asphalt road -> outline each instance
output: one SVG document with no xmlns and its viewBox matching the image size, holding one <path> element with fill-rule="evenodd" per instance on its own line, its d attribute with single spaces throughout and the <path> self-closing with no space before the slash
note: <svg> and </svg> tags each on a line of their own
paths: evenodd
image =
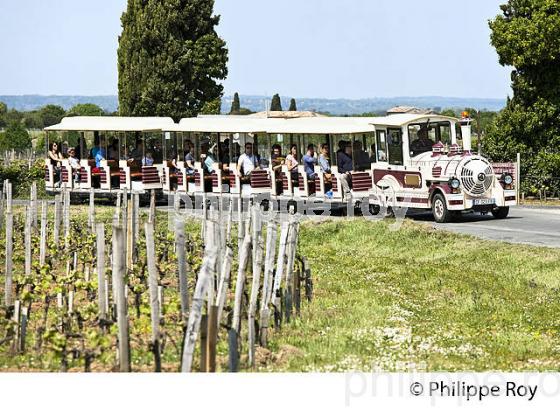
<svg viewBox="0 0 560 410">
<path fill-rule="evenodd" d="M 500 220 L 495 218 L 490 214 L 486 215 L 474 214 L 464 214 L 458 222 L 443 224 L 438 224 L 434 222 L 431 212 L 410 214 L 406 217 L 419 222 L 430 224 L 436 228 L 453 232 L 472 235 L 480 238 L 514 243 L 518 243 L 549 247 L 560 248 L 560 208 L 532 207 L 525 207 L 520 206 L 511 208 L 508 218 Z M 166 206 L 159 206 L 160 211 L 169 208 Z M 341 216 L 332 216 L 337 219 Z"/>
<path fill-rule="evenodd" d="M 511 207 L 508 219 L 498 220 L 491 215 L 468 214 L 463 216 L 461 221 L 455 223 L 441 224 L 434 223 L 430 214 L 421 214 L 410 216 L 413 220 L 428 222 L 438 229 L 473 235 L 481 238 L 508 242 L 560 248 L 560 209 L 517 207 Z"/>
</svg>

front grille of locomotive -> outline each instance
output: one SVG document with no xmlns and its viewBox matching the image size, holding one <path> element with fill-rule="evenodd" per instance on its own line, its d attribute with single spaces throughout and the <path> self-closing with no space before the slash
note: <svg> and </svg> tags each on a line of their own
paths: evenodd
<svg viewBox="0 0 560 410">
<path fill-rule="evenodd" d="M 474 197 L 479 197 L 484 195 L 492 186 L 494 179 L 494 173 L 491 165 L 484 160 L 479 158 L 475 158 L 470 160 L 463 165 L 460 176 L 463 188 L 466 193 Z"/>
</svg>

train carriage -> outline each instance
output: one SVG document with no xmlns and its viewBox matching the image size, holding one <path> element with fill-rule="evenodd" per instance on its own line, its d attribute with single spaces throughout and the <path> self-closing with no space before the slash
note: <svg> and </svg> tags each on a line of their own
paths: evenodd
<svg viewBox="0 0 560 410">
<path fill-rule="evenodd" d="M 64 157 L 60 160 L 61 172 L 57 168 L 56 161 L 47 159 L 45 163 L 45 177 L 47 191 L 53 193 L 65 188 L 78 195 L 88 193 L 93 188 L 98 195 L 112 196 L 123 190 L 133 191 L 144 193 L 148 190 L 161 190 L 163 186 L 161 180 L 163 166 L 162 161 L 163 155 L 161 147 L 162 129 L 174 126 L 172 118 L 152 117 L 104 117 L 66 117 L 58 124 L 45 128 L 48 148 L 50 141 L 73 141 L 78 155 L 79 169 L 72 169 L 67 153 L 63 152 Z"/>
</svg>

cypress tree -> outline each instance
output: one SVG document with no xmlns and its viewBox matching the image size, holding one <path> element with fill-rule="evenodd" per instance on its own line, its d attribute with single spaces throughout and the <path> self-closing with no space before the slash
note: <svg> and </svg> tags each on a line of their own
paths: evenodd
<svg viewBox="0 0 560 410">
<path fill-rule="evenodd" d="M 282 111 L 281 101 L 280 98 L 279 94 L 275 94 L 272 98 L 270 109 L 270 111 Z"/>
<path fill-rule="evenodd" d="M 219 16 L 213 15 L 214 0 L 128 0 L 128 6 L 121 18 L 123 31 L 119 38 L 118 65 L 119 113 L 123 115 L 140 116 L 170 116 L 177 120 L 183 117 L 195 116 L 208 104 L 222 97 L 223 87 L 216 81 L 226 79 L 228 55 L 225 42 L 217 35 L 215 28 L 219 21 Z"/>
<path fill-rule="evenodd" d="M 296 101 L 293 97 L 290 102 L 289 110 L 287 111 L 297 111 Z"/>
<path fill-rule="evenodd" d="M 235 114 L 239 112 L 241 107 L 240 106 L 240 102 L 238 93 L 236 92 L 234 95 L 234 96 L 230 112 L 230 114 Z"/>
</svg>

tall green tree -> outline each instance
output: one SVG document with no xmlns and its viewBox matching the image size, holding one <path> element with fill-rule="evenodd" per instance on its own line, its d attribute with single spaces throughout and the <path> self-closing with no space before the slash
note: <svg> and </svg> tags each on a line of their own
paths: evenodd
<svg viewBox="0 0 560 410">
<path fill-rule="evenodd" d="M 78 104 L 69 109 L 67 113 L 68 116 L 101 116 L 105 115 L 105 111 L 97 105 L 92 103 L 85 103 L 81 104 Z"/>
<path fill-rule="evenodd" d="M 195 116 L 206 104 L 222 97 L 223 87 L 218 81 L 226 78 L 228 55 L 225 42 L 217 35 L 215 28 L 219 21 L 219 16 L 213 15 L 214 0 L 128 0 L 128 6 L 121 18 L 123 30 L 119 38 L 118 65 L 119 113 L 123 115 L 140 116 L 147 115 L 170 116 L 177 120 L 183 117 Z"/>
<path fill-rule="evenodd" d="M 290 105 L 288 111 L 297 111 L 297 108 L 296 101 L 293 97 L 290 101 Z"/>
<path fill-rule="evenodd" d="M 63 107 L 56 105 L 50 104 L 43 107 L 39 110 L 39 114 L 41 118 L 44 127 L 47 127 L 59 123 L 66 113 Z"/>
<path fill-rule="evenodd" d="M 236 92 L 234 95 L 230 112 L 230 114 L 235 114 L 239 112 L 241 107 L 240 108 L 240 103 L 239 94 Z"/>
<path fill-rule="evenodd" d="M 270 111 L 282 111 L 281 100 L 279 94 L 275 94 L 272 98 L 270 109 Z"/>
<path fill-rule="evenodd" d="M 560 2 L 553 0 L 510 0 L 500 7 L 503 13 L 490 22 L 491 34 L 491 41 L 498 54 L 500 63 L 514 68 L 511 75 L 513 95 L 490 129 L 484 141 L 484 151 L 496 160 L 512 160 L 518 151 L 523 154 L 522 173 L 529 175 L 539 175 L 544 179 L 558 168 L 558 164 L 546 169 L 539 165 L 547 161 L 535 160 L 547 156 L 550 151 L 559 150 L 560 140 Z"/>
<path fill-rule="evenodd" d="M 0 150 L 12 150 L 20 151 L 31 148 L 31 139 L 29 134 L 24 126 L 21 122 L 13 122 L 8 125 L 4 133 L 0 133 Z"/>
</svg>

